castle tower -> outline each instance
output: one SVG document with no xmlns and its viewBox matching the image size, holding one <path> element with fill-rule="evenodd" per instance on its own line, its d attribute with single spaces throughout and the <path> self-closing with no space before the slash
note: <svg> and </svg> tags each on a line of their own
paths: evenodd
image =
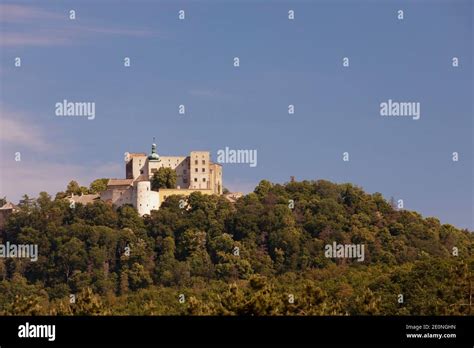
<svg viewBox="0 0 474 348">
<path fill-rule="evenodd" d="M 133 204 L 137 210 L 140 216 L 142 216 L 146 214 L 150 214 L 150 210 L 157 210 L 159 207 L 159 193 L 151 190 L 151 186 L 150 181 L 137 181 L 134 183 L 133 200 Z"/>
</svg>

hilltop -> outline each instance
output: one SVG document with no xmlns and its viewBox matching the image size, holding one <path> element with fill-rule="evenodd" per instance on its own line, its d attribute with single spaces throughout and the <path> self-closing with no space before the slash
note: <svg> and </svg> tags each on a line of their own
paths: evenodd
<svg viewBox="0 0 474 348">
<path fill-rule="evenodd" d="M 169 196 L 157 211 L 143 217 L 131 206 L 114 207 L 102 201 L 71 206 L 64 198 L 53 199 L 43 192 L 34 204 L 21 205 L 18 212 L 9 216 L 2 237 L 2 243 L 37 244 L 39 251 L 38 262 L 21 259 L 0 259 L 0 311 L 4 314 L 171 314 L 334 315 L 381 314 L 385 315 L 470 314 L 469 299 L 472 294 L 473 234 L 467 230 L 460 230 L 435 218 L 424 218 L 416 212 L 396 209 L 378 193 L 370 194 L 351 184 L 336 184 L 322 180 L 273 184 L 263 179 L 253 192 L 231 203 L 222 196 L 193 193 L 189 197 Z M 334 244 L 364 246 L 364 258 L 333 258 L 325 256 L 325 246 Z"/>
</svg>

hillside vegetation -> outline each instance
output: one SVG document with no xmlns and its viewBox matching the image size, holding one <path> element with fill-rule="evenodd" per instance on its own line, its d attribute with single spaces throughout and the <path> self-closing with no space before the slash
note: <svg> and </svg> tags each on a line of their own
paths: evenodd
<svg viewBox="0 0 474 348">
<path fill-rule="evenodd" d="M 336 184 L 321 180 L 273 184 L 264 180 L 249 194 L 232 204 L 223 197 L 194 194 L 188 197 L 171 196 L 150 216 L 141 218 L 132 206 L 124 206 L 117 209 L 101 201 L 86 205 L 77 204 L 73 209 L 64 198 L 53 199 L 42 192 L 34 204 L 24 204 L 18 213 L 11 215 L 2 234 L 2 243 L 38 244 L 39 257 L 36 263 L 26 259 L 0 259 L 0 314 L 5 315 L 245 315 L 469 315 L 471 309 L 473 257 L 473 234 L 411 211 L 394 209 L 379 193 L 369 194 L 350 184 Z M 325 257 L 324 246 L 334 242 L 344 244 L 355 243 L 365 245 L 364 262 L 345 258 L 335 259 Z"/>
</svg>

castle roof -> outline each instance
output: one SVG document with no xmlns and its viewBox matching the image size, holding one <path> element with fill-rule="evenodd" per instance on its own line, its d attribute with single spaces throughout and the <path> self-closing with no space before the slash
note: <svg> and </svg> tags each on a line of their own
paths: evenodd
<svg viewBox="0 0 474 348">
<path fill-rule="evenodd" d="M 13 210 L 20 209 L 16 205 L 10 202 L 5 203 L 2 207 L 1 205 L 0 210 Z"/>
<path fill-rule="evenodd" d="M 133 185 L 133 179 L 109 179 L 107 186 L 129 186 Z"/>
<path fill-rule="evenodd" d="M 137 181 L 149 181 L 148 177 L 144 174 L 139 175 L 135 180 L 135 181 L 139 182 Z"/>
<path fill-rule="evenodd" d="M 94 200 L 99 199 L 100 195 L 98 194 L 85 194 L 87 195 L 73 196 L 69 198 L 70 201 L 74 201 L 76 203 L 86 204 L 93 203 Z"/>
<path fill-rule="evenodd" d="M 243 196 L 243 193 L 239 192 L 234 192 L 230 193 L 224 194 L 224 196 L 229 202 L 234 203 L 240 198 Z"/>
</svg>

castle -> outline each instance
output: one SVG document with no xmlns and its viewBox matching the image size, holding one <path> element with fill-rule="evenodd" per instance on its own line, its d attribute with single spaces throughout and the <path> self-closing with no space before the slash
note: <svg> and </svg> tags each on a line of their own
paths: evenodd
<svg viewBox="0 0 474 348">
<path fill-rule="evenodd" d="M 189 156 L 158 156 L 156 144 L 152 143 L 151 154 L 139 153 L 127 153 L 125 169 L 126 179 L 109 179 L 106 190 L 100 193 L 100 199 L 113 204 L 118 207 L 127 204 L 133 205 L 141 216 L 148 214 L 153 210 L 157 210 L 165 199 L 171 195 L 182 195 L 186 196 L 194 192 L 210 195 L 215 194 L 221 195 L 223 191 L 222 174 L 222 166 L 212 162 L 208 151 L 192 151 Z M 151 178 L 160 168 L 172 168 L 176 173 L 176 188 L 161 188 L 157 191 L 151 191 Z"/>
</svg>

